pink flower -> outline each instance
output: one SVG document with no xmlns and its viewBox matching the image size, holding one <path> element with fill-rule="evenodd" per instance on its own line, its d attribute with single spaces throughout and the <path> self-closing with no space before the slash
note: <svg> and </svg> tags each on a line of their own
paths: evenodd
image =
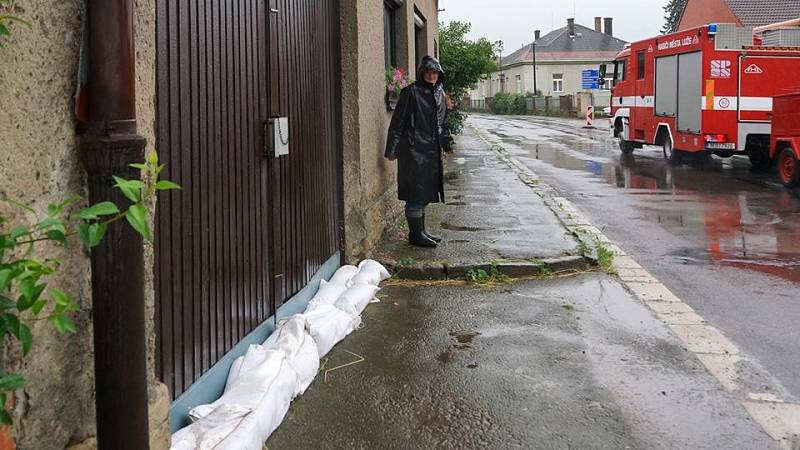
<svg viewBox="0 0 800 450">
<path fill-rule="evenodd" d="M 398 81 L 402 80 L 403 76 L 403 74 L 401 72 L 397 71 L 394 76 L 394 80 L 397 81 Z"/>
<path fill-rule="evenodd" d="M 393 93 L 397 90 L 396 89 L 394 84 L 389 84 L 388 87 L 387 86 L 389 92 Z"/>
</svg>

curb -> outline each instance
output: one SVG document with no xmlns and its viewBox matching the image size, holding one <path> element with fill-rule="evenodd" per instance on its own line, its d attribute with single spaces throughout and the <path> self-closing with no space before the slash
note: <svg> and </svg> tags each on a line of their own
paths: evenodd
<svg viewBox="0 0 800 450">
<path fill-rule="evenodd" d="M 391 272 L 394 279 L 415 280 L 452 280 L 465 279 L 468 272 L 480 270 L 489 271 L 494 267 L 503 274 L 513 278 L 522 278 L 540 276 L 545 273 L 568 272 L 574 272 L 586 270 L 593 265 L 594 261 L 582 256 L 567 256 L 558 258 L 538 259 L 526 261 L 498 261 L 491 263 L 463 264 L 456 265 L 439 262 L 424 262 L 413 264 L 401 264 L 395 261 L 380 261 Z"/>
</svg>

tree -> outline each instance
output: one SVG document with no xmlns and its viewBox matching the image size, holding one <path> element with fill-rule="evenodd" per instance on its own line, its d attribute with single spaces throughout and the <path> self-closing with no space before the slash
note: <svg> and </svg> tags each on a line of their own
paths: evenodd
<svg viewBox="0 0 800 450">
<path fill-rule="evenodd" d="M 487 38 L 481 38 L 476 41 L 470 41 L 466 37 L 471 28 L 471 24 L 456 21 L 440 25 L 439 37 L 440 43 L 440 61 L 446 74 L 446 89 L 458 99 L 480 80 L 485 78 L 492 72 L 498 70 L 494 58 L 499 50 L 498 44 L 490 42 Z"/>
<path fill-rule="evenodd" d="M 681 17 L 686 6 L 688 0 L 669 0 L 669 3 L 663 8 L 666 14 L 665 18 L 666 22 L 661 31 L 665 34 L 677 31 Z"/>
<path fill-rule="evenodd" d="M 457 101 L 462 98 L 470 88 L 496 70 L 495 55 L 500 54 L 499 42 L 493 43 L 484 37 L 474 41 L 468 40 L 466 36 L 471 28 L 471 23 L 453 21 L 446 25 L 440 23 L 439 38 L 439 50 L 440 61 L 445 72 L 445 88 L 451 97 Z M 457 109 L 450 114 L 451 129 L 454 133 L 459 134 L 464 118 L 463 114 Z"/>
</svg>

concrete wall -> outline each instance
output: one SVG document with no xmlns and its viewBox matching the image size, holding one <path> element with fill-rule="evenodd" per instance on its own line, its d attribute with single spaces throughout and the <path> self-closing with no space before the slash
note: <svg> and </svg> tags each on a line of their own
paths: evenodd
<svg viewBox="0 0 800 450">
<path fill-rule="evenodd" d="M 5 145 L 0 161 L 0 195 L 28 203 L 41 214 L 46 210 L 47 204 L 62 200 L 72 193 L 86 196 L 85 174 L 80 161 L 73 109 L 83 10 L 83 0 L 67 0 L 56 2 L 41 0 L 19 0 L 17 13 L 32 23 L 31 30 L 17 25 L 6 49 L 0 50 L 0 106 L 0 135 Z M 69 248 L 41 247 L 46 256 L 60 259 L 65 263 L 50 283 L 73 294 L 82 310 L 73 316 L 79 332 L 64 336 L 57 334 L 47 322 L 40 322 L 33 325 L 34 342 L 32 352 L 22 361 L 17 345 L 6 345 L 1 359 L 5 370 L 21 371 L 28 380 L 28 385 L 15 395 L 13 408 L 15 426 L 6 431 L 20 449 L 59 449 L 82 443 L 82 448 L 92 448 L 95 427 L 90 265 L 87 252 L 76 242 Z M 137 103 L 140 133 L 152 144 L 154 135 L 155 53 L 155 0 L 136 0 L 137 64 Z M 152 376 L 153 310 L 152 270 L 150 266 L 147 287 L 147 326 L 151 351 L 151 427 L 156 437 L 166 418 L 165 391 Z M 0 204 L 3 212 L 20 221 L 33 220 L 31 216 L 11 212 L 6 204 Z M 168 448 L 168 436 L 162 434 L 153 441 L 153 448 Z M 152 249 L 147 254 L 148 264 L 152 265 Z M 0 445 L 10 446 L 10 442 L 0 438 Z"/>
<path fill-rule="evenodd" d="M 342 103 L 344 154 L 346 251 L 347 259 L 354 260 L 366 256 L 378 241 L 386 227 L 399 212 L 402 204 L 396 199 L 396 164 L 383 158 L 387 131 L 391 117 L 384 100 L 385 96 L 383 30 L 383 3 L 372 0 L 341 0 L 342 50 Z M 433 53 L 438 32 L 438 5 L 436 0 L 409 1 L 395 13 L 397 36 L 396 48 L 398 65 L 406 69 L 415 66 L 414 7 L 426 18 L 427 48 Z"/>
</svg>

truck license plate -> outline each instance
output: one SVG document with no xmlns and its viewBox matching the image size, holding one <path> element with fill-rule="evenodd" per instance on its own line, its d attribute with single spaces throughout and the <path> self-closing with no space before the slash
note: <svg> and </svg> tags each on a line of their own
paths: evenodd
<svg viewBox="0 0 800 450">
<path fill-rule="evenodd" d="M 707 143 L 706 145 L 706 149 L 711 150 L 734 150 L 737 148 L 736 147 L 735 143 Z"/>
</svg>

